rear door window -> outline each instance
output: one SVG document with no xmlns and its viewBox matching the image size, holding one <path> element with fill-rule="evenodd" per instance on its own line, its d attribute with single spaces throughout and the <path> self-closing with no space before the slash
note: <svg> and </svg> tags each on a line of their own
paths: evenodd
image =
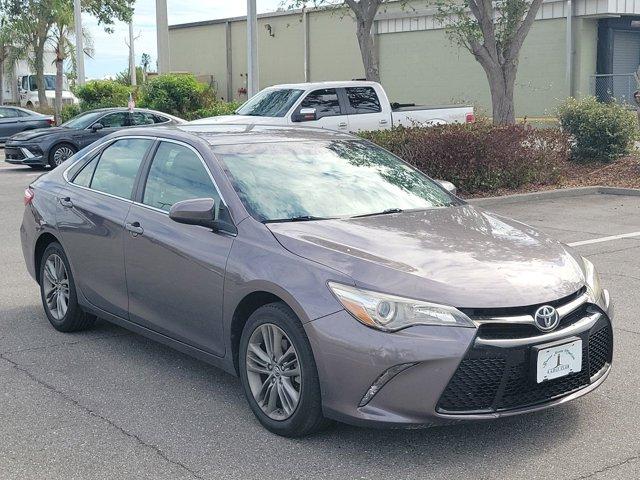
<svg viewBox="0 0 640 480">
<path fill-rule="evenodd" d="M 105 149 L 101 154 L 90 184 L 92 189 L 126 199 L 131 199 L 135 181 L 139 168 L 146 153 L 153 141 L 149 139 L 133 138 L 128 138 L 116 141 Z"/>
<path fill-rule="evenodd" d="M 155 120 L 154 115 L 148 113 L 142 112 L 135 112 L 131 114 L 132 125 L 138 126 L 151 125 L 157 123 Z"/>
<path fill-rule="evenodd" d="M 338 96 L 336 89 L 319 89 L 321 90 L 316 90 L 307 95 L 301 103 L 300 108 L 312 108 L 316 109 L 316 118 L 320 118 L 330 116 L 343 115 L 341 109 Z"/>
<path fill-rule="evenodd" d="M 381 112 L 381 106 L 378 97 L 373 87 L 349 87 L 345 89 L 349 104 L 354 114 L 361 114 Z"/>
<path fill-rule="evenodd" d="M 116 128 L 128 126 L 129 124 L 128 112 L 118 112 L 103 116 L 98 122 L 106 128 Z"/>
</svg>

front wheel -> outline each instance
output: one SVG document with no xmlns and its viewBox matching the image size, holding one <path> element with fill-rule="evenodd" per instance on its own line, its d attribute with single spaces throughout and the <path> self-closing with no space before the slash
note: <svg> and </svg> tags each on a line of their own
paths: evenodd
<svg viewBox="0 0 640 480">
<path fill-rule="evenodd" d="M 63 143 L 54 146 L 51 150 L 49 156 L 49 163 L 53 169 L 61 164 L 76 153 L 77 149 L 73 146 L 67 143 Z"/>
<path fill-rule="evenodd" d="M 284 303 L 272 303 L 259 308 L 249 318 L 243 330 L 240 343 L 239 368 L 241 381 L 249 404 L 254 413 L 263 426 L 273 433 L 288 437 L 298 437 L 311 434 L 325 427 L 329 422 L 323 417 L 320 388 L 317 370 L 310 345 L 300 321 L 294 313 Z"/>
</svg>

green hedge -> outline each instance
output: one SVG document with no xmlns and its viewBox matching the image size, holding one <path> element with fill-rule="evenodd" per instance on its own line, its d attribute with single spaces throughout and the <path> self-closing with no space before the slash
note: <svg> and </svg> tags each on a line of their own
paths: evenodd
<svg viewBox="0 0 640 480">
<path fill-rule="evenodd" d="M 503 188 L 516 188 L 528 184 L 551 184 L 557 181 L 569 156 L 570 148 L 567 136 L 558 129 L 536 129 L 527 125 L 495 126 L 484 121 L 473 124 L 454 124 L 430 127 L 396 128 L 389 130 L 362 132 L 361 136 L 391 151 L 433 178 L 452 181 L 463 195 Z"/>
<path fill-rule="evenodd" d="M 569 97 L 558 109 L 558 115 L 562 128 L 572 137 L 572 157 L 578 161 L 588 161 L 592 160 L 605 161 L 610 161 L 630 153 L 637 135 L 637 120 L 636 113 L 621 105 L 614 103 L 602 103 L 592 96 L 579 100 Z"/>
<path fill-rule="evenodd" d="M 153 78 L 142 88 L 138 106 L 158 110 L 183 118 L 191 117 L 195 112 L 214 107 L 215 102 L 215 95 L 212 89 L 208 85 L 198 82 L 192 74 L 166 74 Z"/>
<path fill-rule="evenodd" d="M 75 89 L 75 95 L 80 99 L 80 107 L 82 111 L 90 110 L 98 108 L 117 107 L 126 107 L 128 102 L 131 91 L 130 87 L 125 86 L 118 82 L 111 80 L 94 80 L 87 82 L 84 86 L 80 86 Z"/>
<path fill-rule="evenodd" d="M 234 113 L 239 107 L 241 103 L 236 101 L 230 102 L 226 102 L 218 101 L 211 105 L 210 107 L 194 111 L 186 114 L 184 118 L 187 120 L 192 120 L 223 115 L 230 115 Z"/>
</svg>

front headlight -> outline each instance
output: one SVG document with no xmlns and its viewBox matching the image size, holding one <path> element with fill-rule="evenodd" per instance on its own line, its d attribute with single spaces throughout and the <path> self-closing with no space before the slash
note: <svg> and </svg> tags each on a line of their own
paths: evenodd
<svg viewBox="0 0 640 480">
<path fill-rule="evenodd" d="M 603 306 L 605 302 L 604 297 L 604 293 L 601 284 L 599 275 L 592 262 L 583 256 L 582 259 L 585 269 L 585 278 L 589 297 L 591 302 L 596 304 L 604 308 Z"/>
<path fill-rule="evenodd" d="M 467 327 L 475 328 L 473 322 L 463 313 L 453 307 L 400 297 L 361 289 L 329 281 L 328 285 L 338 300 L 351 315 L 365 325 L 382 331 L 393 332 L 414 325 L 429 325 Z"/>
</svg>

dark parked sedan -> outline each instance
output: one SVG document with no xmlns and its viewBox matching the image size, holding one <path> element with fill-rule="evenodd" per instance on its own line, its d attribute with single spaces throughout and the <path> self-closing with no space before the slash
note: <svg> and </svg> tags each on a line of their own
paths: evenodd
<svg viewBox="0 0 640 480">
<path fill-rule="evenodd" d="M 90 327 L 97 316 L 150 337 L 239 375 L 250 407 L 264 426 L 279 435 L 296 436 L 316 431 L 332 419 L 363 425 L 418 426 L 520 414 L 557 405 L 591 392 L 606 379 L 611 367 L 613 343 L 612 305 L 592 263 L 551 238 L 521 223 L 472 207 L 385 150 L 351 136 L 322 130 L 271 127 L 186 125 L 175 128 L 137 129 L 109 136 L 65 165 L 37 179 L 25 192 L 25 210 L 20 236 L 28 270 L 39 284 L 45 313 L 54 328 L 67 332 Z"/>
<path fill-rule="evenodd" d="M 54 124 L 53 117 L 41 114 L 24 108 L 9 106 L 0 106 L 0 142 L 5 142 L 8 138 L 17 133 L 25 131 L 43 128 L 48 128 Z"/>
<path fill-rule="evenodd" d="M 5 145 L 5 161 L 12 164 L 22 164 L 37 168 L 41 168 L 47 165 L 53 167 L 58 166 L 78 151 L 99 139 L 109 134 L 122 129 L 138 126 L 153 126 L 168 125 L 184 123 L 182 119 L 157 111 L 142 109 L 135 109 L 131 111 L 125 108 L 109 108 L 89 111 L 81 114 L 58 127 L 34 130 L 17 134 L 10 138 Z"/>
</svg>

